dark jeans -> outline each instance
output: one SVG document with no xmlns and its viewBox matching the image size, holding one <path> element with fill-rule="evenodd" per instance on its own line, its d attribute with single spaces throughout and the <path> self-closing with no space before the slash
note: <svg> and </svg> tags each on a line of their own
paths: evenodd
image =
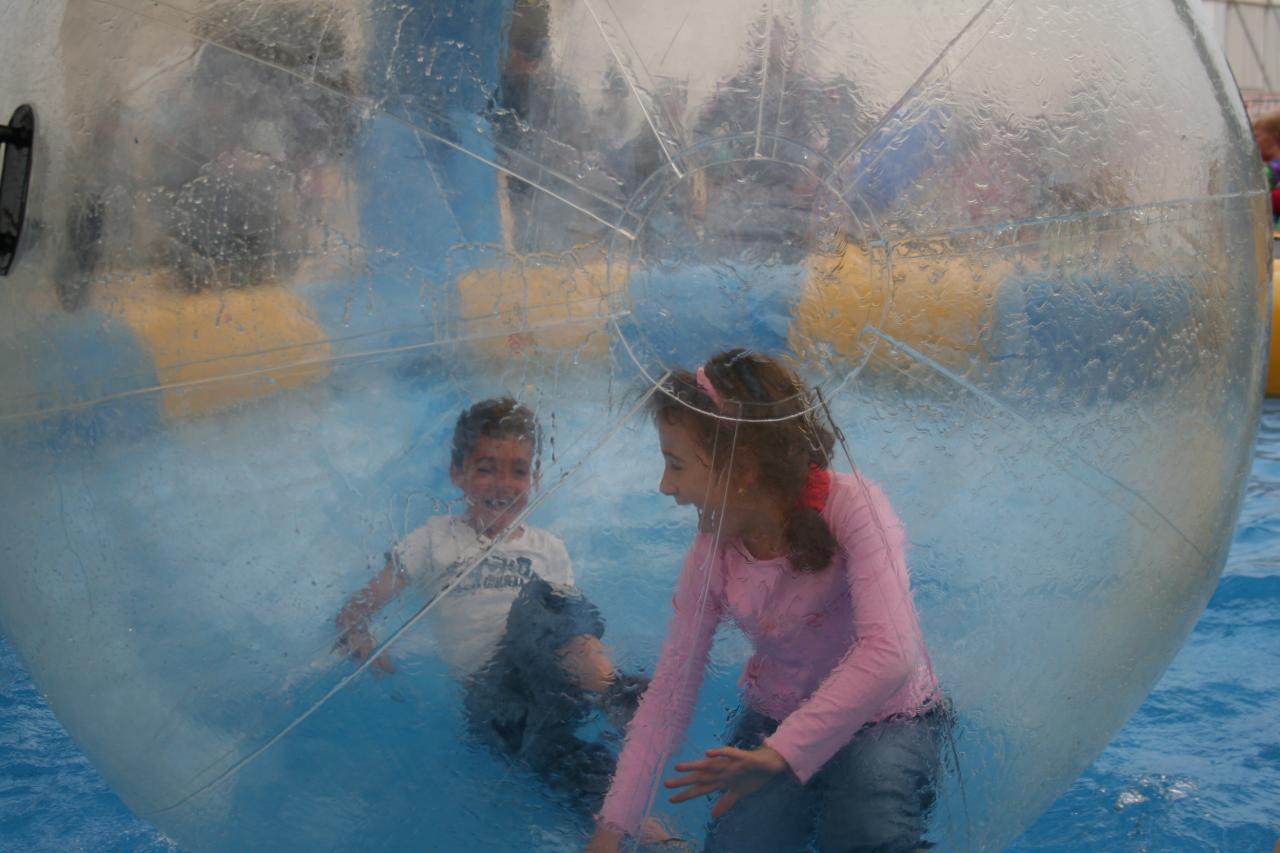
<svg viewBox="0 0 1280 853">
<path fill-rule="evenodd" d="M 505 634 L 491 660 L 466 682 L 464 702 L 468 726 L 472 735 L 498 752 L 529 768 L 586 817 L 600 809 L 615 769 L 616 751 L 604 742 L 580 738 L 578 730 L 594 712 L 602 713 L 617 735 L 624 731 L 646 685 L 643 679 L 621 676 L 602 694 L 587 693 L 563 668 L 557 651 L 572 638 L 584 635 L 601 637 L 605 627 L 598 611 L 576 588 L 537 580 L 526 585 L 509 612 Z"/>
<path fill-rule="evenodd" d="M 929 846 L 924 840 L 928 815 L 935 798 L 935 787 L 940 767 L 940 748 L 949 716 L 940 705 L 919 716 L 890 718 L 865 726 L 803 786 L 789 773 L 777 776 L 759 790 L 738 802 L 728 814 L 712 823 L 704 849 L 724 853 L 783 853 L 816 849 L 829 853 L 904 853 Z M 777 722 L 749 708 L 742 712 L 730 744 L 749 750 L 758 747 L 778 726 Z"/>
</svg>

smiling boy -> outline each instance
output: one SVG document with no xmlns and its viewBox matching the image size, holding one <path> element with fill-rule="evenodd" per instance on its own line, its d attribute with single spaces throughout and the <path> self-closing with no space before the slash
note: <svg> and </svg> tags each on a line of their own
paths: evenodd
<svg viewBox="0 0 1280 853">
<path fill-rule="evenodd" d="M 570 558 L 560 538 L 545 530 L 518 522 L 538 481 L 539 426 L 532 412 L 508 397 L 479 402 L 459 416 L 452 440 L 450 478 L 466 502 L 464 514 L 432 517 L 390 549 L 383 570 L 347 601 L 336 618 L 337 649 L 362 662 L 379 646 L 370 629 L 370 619 L 410 583 L 418 585 L 429 602 L 449 590 L 432 612 L 431 627 L 438 653 L 464 688 L 463 706 L 470 733 L 499 753 L 519 761 L 569 798 L 572 808 L 588 818 L 599 807 L 616 761 L 607 745 L 579 738 L 578 726 L 597 710 L 624 726 L 642 690 L 643 679 L 618 675 L 600 639 L 605 627 L 598 611 L 574 586 Z M 372 666 L 387 673 L 395 669 L 384 652 Z"/>
<path fill-rule="evenodd" d="M 570 587 L 574 581 L 570 559 L 562 540 L 544 529 L 514 524 L 527 507 L 530 494 L 537 482 L 540 429 L 533 412 L 508 397 L 481 401 L 459 415 L 451 445 L 450 478 L 466 501 L 463 515 L 435 516 L 393 546 L 382 571 L 346 603 L 336 618 L 340 647 L 359 660 L 365 660 L 378 645 L 369 631 L 369 619 L 412 582 L 420 586 L 428 601 L 454 583 L 447 600 L 434 609 L 431 623 L 441 657 L 460 681 L 476 673 L 491 658 L 504 632 L 509 611 L 526 584 L 539 580 Z M 388 673 L 394 669 L 384 654 L 373 665 Z"/>
</svg>

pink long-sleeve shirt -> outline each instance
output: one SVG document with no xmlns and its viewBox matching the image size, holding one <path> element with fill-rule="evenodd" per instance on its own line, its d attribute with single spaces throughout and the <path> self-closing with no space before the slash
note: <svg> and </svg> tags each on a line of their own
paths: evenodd
<svg viewBox="0 0 1280 853">
<path fill-rule="evenodd" d="M 599 817 L 604 824 L 631 834 L 638 830 L 658 775 L 671 751 L 682 739 L 694 707 L 717 625 L 731 618 L 755 644 L 739 682 L 751 707 L 781 722 L 765 743 L 781 754 L 799 781 L 806 782 L 864 725 L 896 714 L 916 712 L 937 695 L 938 687 L 913 605 L 904 553 L 904 530 L 880 488 L 856 474 L 833 474 L 828 501 L 822 513 L 839 546 L 831 566 L 814 574 L 794 571 L 786 559 L 754 560 L 739 542 L 715 544 L 711 534 L 699 534 L 690 547 L 673 598 L 674 612 L 653 678 L 630 727 L 614 780 Z"/>
</svg>

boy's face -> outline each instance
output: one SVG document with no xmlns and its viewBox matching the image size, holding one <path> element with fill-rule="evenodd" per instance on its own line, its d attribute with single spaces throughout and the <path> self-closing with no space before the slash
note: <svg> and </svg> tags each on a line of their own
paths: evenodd
<svg viewBox="0 0 1280 853">
<path fill-rule="evenodd" d="M 536 483 L 532 441 L 517 437 L 495 437 L 480 436 L 470 454 L 464 459 L 461 467 L 450 467 L 451 482 L 463 493 L 468 505 L 465 519 L 477 532 L 495 536 L 507 528 L 527 507 L 529 494 Z"/>
</svg>

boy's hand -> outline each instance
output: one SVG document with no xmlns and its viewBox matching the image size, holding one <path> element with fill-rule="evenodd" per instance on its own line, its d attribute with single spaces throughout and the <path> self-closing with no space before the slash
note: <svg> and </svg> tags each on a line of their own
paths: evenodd
<svg viewBox="0 0 1280 853">
<path fill-rule="evenodd" d="M 360 662 L 367 660 L 377 648 L 377 642 L 362 621 L 345 627 L 339 624 L 340 634 L 333 651 L 340 651 Z M 381 673 L 390 674 L 395 673 L 395 666 L 385 652 L 374 660 L 371 666 L 376 676 Z"/>
</svg>

